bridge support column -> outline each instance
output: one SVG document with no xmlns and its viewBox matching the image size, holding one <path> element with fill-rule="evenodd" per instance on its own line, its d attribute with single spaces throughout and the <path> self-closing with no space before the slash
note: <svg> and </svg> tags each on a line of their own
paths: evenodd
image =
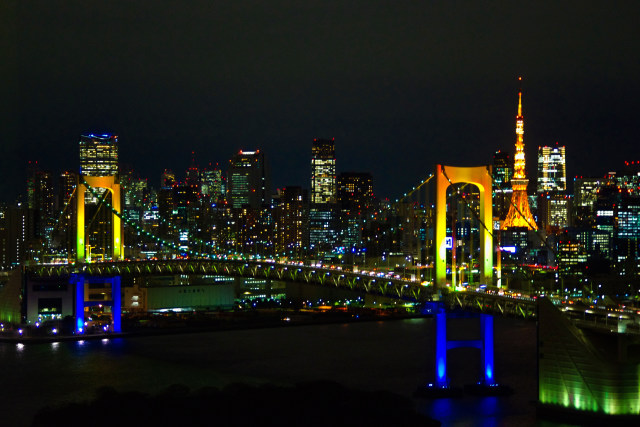
<svg viewBox="0 0 640 427">
<path fill-rule="evenodd" d="M 111 279 L 112 297 L 112 308 L 113 328 L 113 332 L 120 333 L 121 331 L 121 298 L 122 300 L 121 291 L 121 276 L 116 276 Z"/>
<path fill-rule="evenodd" d="M 435 316 L 436 330 L 436 354 L 435 367 L 436 377 L 435 382 L 437 387 L 447 387 L 449 382 L 447 375 L 447 350 L 446 327 L 446 312 L 440 308 Z"/>
<path fill-rule="evenodd" d="M 75 320 L 74 327 L 75 328 L 74 332 L 77 334 L 82 334 L 84 330 L 84 317 L 85 297 L 84 293 L 85 283 L 84 276 L 81 274 L 72 274 L 70 278 L 70 282 L 75 286 L 75 293 L 74 316 Z"/>
<path fill-rule="evenodd" d="M 74 306 L 75 328 L 74 333 L 79 334 L 84 333 L 84 313 L 86 304 L 85 299 L 85 282 L 107 284 L 111 284 L 112 297 L 111 301 L 104 301 L 106 305 L 111 305 L 112 309 L 112 316 L 113 320 L 112 327 L 113 332 L 121 332 L 122 301 L 121 288 L 121 276 L 115 276 L 108 278 L 104 278 L 93 276 L 86 276 L 83 274 L 73 273 L 70 277 L 69 281 L 75 288 L 75 302 Z"/>
<path fill-rule="evenodd" d="M 481 339 L 477 340 L 447 340 L 447 313 L 443 308 L 439 308 L 435 316 L 436 338 L 435 348 L 436 352 L 435 363 L 435 386 L 438 388 L 449 388 L 449 380 L 447 374 L 447 351 L 456 348 L 478 348 L 481 352 L 481 367 L 482 377 L 479 381 L 480 386 L 496 386 L 494 375 L 494 333 L 493 316 L 486 314 L 480 314 L 481 332 Z"/>
<path fill-rule="evenodd" d="M 493 316 L 486 314 L 480 314 L 482 337 L 482 365 L 484 377 L 484 385 L 490 386 L 495 384 L 494 373 L 494 337 Z"/>
</svg>

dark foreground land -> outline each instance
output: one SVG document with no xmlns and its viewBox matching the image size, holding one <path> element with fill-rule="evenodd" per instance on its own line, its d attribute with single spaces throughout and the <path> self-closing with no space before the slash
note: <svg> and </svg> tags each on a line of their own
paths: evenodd
<svg viewBox="0 0 640 427">
<path fill-rule="evenodd" d="M 70 403 L 57 407 L 41 409 L 34 417 L 33 426 L 90 426 L 99 427 L 157 425 L 209 426 L 246 426 L 267 425 L 290 426 L 356 426 L 360 425 L 427 426 L 440 426 L 439 422 L 416 412 L 413 402 L 409 399 L 387 391 L 369 392 L 348 389 L 336 382 L 316 382 L 300 383 L 293 387 L 286 387 L 271 385 L 251 386 L 243 384 L 232 384 L 223 388 L 207 387 L 194 391 L 183 385 L 172 385 L 156 396 L 139 392 L 119 392 L 109 387 L 99 389 L 94 399 L 78 403 Z"/>
</svg>

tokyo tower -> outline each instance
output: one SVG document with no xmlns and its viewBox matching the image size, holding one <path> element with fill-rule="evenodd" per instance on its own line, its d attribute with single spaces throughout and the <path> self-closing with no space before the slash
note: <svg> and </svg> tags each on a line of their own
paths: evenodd
<svg viewBox="0 0 640 427">
<path fill-rule="evenodd" d="M 519 99 L 518 104 L 518 113 L 516 119 L 516 132 L 517 138 L 515 146 L 516 150 L 514 158 L 514 174 L 511 180 L 513 193 L 509 210 L 502 226 L 502 230 L 514 227 L 525 227 L 531 230 L 537 230 L 537 226 L 530 211 L 528 200 L 527 191 L 528 180 L 525 171 L 525 159 L 523 135 L 524 133 L 524 122 L 522 112 L 522 91 L 520 90 L 518 94 Z M 523 78 L 519 77 L 519 83 Z"/>
</svg>

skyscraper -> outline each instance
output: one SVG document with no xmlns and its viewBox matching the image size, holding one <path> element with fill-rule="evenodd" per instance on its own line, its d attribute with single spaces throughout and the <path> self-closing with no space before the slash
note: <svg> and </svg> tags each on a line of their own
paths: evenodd
<svg viewBox="0 0 640 427">
<path fill-rule="evenodd" d="M 549 191 L 554 192 L 562 192 L 566 191 L 566 169 L 565 146 L 557 146 L 557 143 L 555 147 L 544 146 L 538 148 L 538 158 L 537 193 L 541 193 Z"/>
<path fill-rule="evenodd" d="M 311 203 L 318 204 L 336 203 L 336 164 L 334 139 L 329 140 L 321 139 L 314 139 L 312 146 L 312 157 L 311 166 L 312 170 L 311 187 Z"/>
<path fill-rule="evenodd" d="M 60 243 L 59 245 L 61 252 L 67 256 L 70 260 L 75 258 L 76 249 L 75 245 L 76 237 L 77 207 L 74 201 L 76 187 L 78 178 L 77 173 L 70 171 L 65 171 L 60 174 L 58 181 L 58 208 L 59 220 L 57 231 Z"/>
<path fill-rule="evenodd" d="M 363 224 L 367 213 L 372 209 L 373 203 L 373 194 L 372 177 L 371 173 L 344 172 L 340 174 L 337 179 L 338 195 L 338 202 L 340 207 L 341 219 L 341 245 L 351 248 L 361 244 Z"/>
<path fill-rule="evenodd" d="M 213 202 L 215 202 L 222 198 L 223 190 L 222 171 L 216 166 L 214 169 L 210 164 L 208 168 L 203 169 L 201 172 L 201 191 L 202 195 L 206 196 Z"/>
<path fill-rule="evenodd" d="M 281 190 L 280 195 L 280 202 L 276 209 L 275 221 L 276 225 L 276 252 L 296 256 L 300 256 L 301 251 L 308 246 L 308 192 L 300 187 L 294 186 L 288 186 Z"/>
<path fill-rule="evenodd" d="M 172 170 L 168 169 L 165 169 L 162 174 L 161 177 L 161 188 L 169 188 L 173 187 L 176 183 L 176 178 L 175 174 Z"/>
<path fill-rule="evenodd" d="M 337 190 L 336 181 L 336 163 L 334 139 L 314 139 L 312 146 L 311 175 L 311 201 L 309 217 L 310 246 L 330 251 L 337 241 L 338 233 L 338 221 Z"/>
<path fill-rule="evenodd" d="M 513 162 L 509 153 L 498 150 L 493 157 L 493 166 L 492 170 L 493 178 L 493 216 L 499 218 L 505 217 L 508 211 L 512 195 L 511 180 L 513 176 Z"/>
<path fill-rule="evenodd" d="M 53 174 L 49 171 L 41 170 L 38 166 L 37 162 L 29 162 L 27 182 L 27 207 L 35 211 L 35 228 L 36 236 L 45 239 L 50 239 L 54 221 L 54 207 L 55 201 L 53 183 Z"/>
<path fill-rule="evenodd" d="M 118 143 L 117 136 L 108 134 L 98 135 L 91 134 L 81 136 L 79 145 L 80 151 L 80 174 L 95 177 L 104 176 L 113 176 L 118 174 Z"/>
<path fill-rule="evenodd" d="M 258 209 L 264 204 L 269 204 L 271 200 L 270 178 L 268 169 L 265 163 L 265 158 L 264 153 L 259 150 L 253 151 L 240 151 L 231 158 L 227 173 L 228 191 L 228 201 L 232 208 L 240 208 L 246 205 L 254 209 Z"/>
<path fill-rule="evenodd" d="M 525 157 L 523 136 L 524 132 L 524 122 L 522 112 L 522 91 L 520 90 L 518 95 L 519 99 L 518 104 L 518 113 L 516 119 L 516 130 L 517 138 L 515 146 L 516 149 L 514 157 L 514 175 L 511 181 L 513 193 L 510 207 L 502 227 L 504 229 L 519 227 L 525 227 L 529 229 L 537 230 L 537 226 L 530 211 L 527 195 L 528 178 L 526 178 L 525 165 Z M 518 81 L 521 81 L 521 76 Z"/>
<path fill-rule="evenodd" d="M 201 179 L 197 164 L 195 158 L 195 152 L 192 153 L 191 163 L 189 167 L 186 171 L 185 178 L 185 184 L 191 194 L 193 199 L 197 199 L 200 194 L 201 186 Z"/>
<path fill-rule="evenodd" d="M 27 260 L 33 259 L 37 259 L 39 254 L 34 254 L 30 249 L 36 236 L 35 229 L 34 210 L 19 202 L 17 205 L 8 207 L 4 206 L 0 206 L 0 242 L 2 243 L 1 258 L 3 268 L 12 268 L 18 266 Z"/>
<path fill-rule="evenodd" d="M 561 229 L 565 228 L 571 225 L 571 218 L 570 213 L 572 209 L 573 202 L 572 198 L 566 195 L 563 192 L 549 191 L 547 192 L 538 194 L 538 218 L 542 227 L 553 227 Z"/>
</svg>

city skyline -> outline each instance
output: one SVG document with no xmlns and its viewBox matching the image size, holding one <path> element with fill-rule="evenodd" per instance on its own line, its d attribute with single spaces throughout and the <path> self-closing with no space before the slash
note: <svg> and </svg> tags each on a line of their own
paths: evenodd
<svg viewBox="0 0 640 427">
<path fill-rule="evenodd" d="M 0 364 L 6 367 L 5 425 L 83 423 L 113 407 L 111 423 L 208 424 L 221 412 L 239 424 L 425 424 L 534 424 L 555 416 L 583 424 L 633 421 L 640 416 L 640 155 L 637 147 L 640 88 L 640 2 L 588 0 L 510 2 L 359 0 L 256 1 L 164 0 L 0 0 L 0 304 Z"/>
<path fill-rule="evenodd" d="M 619 3 L 614 7 L 590 1 L 560 4 L 547 2 L 530 5 L 393 4 L 384 2 L 339 4 L 312 2 L 294 6 L 278 2 L 267 5 L 249 1 L 231 5 L 195 1 L 187 8 L 173 1 L 128 3 L 115 1 L 59 4 L 4 2 L 2 56 L 8 59 L 3 69 L 0 167 L 7 178 L 0 182 L 0 200 L 13 200 L 22 189 L 15 183 L 24 181 L 27 160 L 37 160 L 46 168 L 75 169 L 77 136 L 91 132 L 113 132 L 121 138 L 121 163 L 134 164 L 140 159 L 140 174 L 154 180 L 163 168 L 186 170 L 192 150 L 207 163 L 224 163 L 237 151 L 260 148 L 270 156 L 274 187 L 308 184 L 309 141 L 315 138 L 336 138 L 337 169 L 370 171 L 375 177 L 392 176 L 392 180 L 376 179 L 374 191 L 378 197 L 395 199 L 429 175 L 435 164 L 466 165 L 489 164 L 494 151 L 512 148 L 517 76 L 522 75 L 527 157 L 533 160 L 536 146 L 563 145 L 567 147 L 567 176 L 600 176 L 637 156 L 635 120 L 640 86 L 634 77 L 640 70 L 637 30 L 633 18 L 640 7 L 635 3 Z"/>
</svg>

